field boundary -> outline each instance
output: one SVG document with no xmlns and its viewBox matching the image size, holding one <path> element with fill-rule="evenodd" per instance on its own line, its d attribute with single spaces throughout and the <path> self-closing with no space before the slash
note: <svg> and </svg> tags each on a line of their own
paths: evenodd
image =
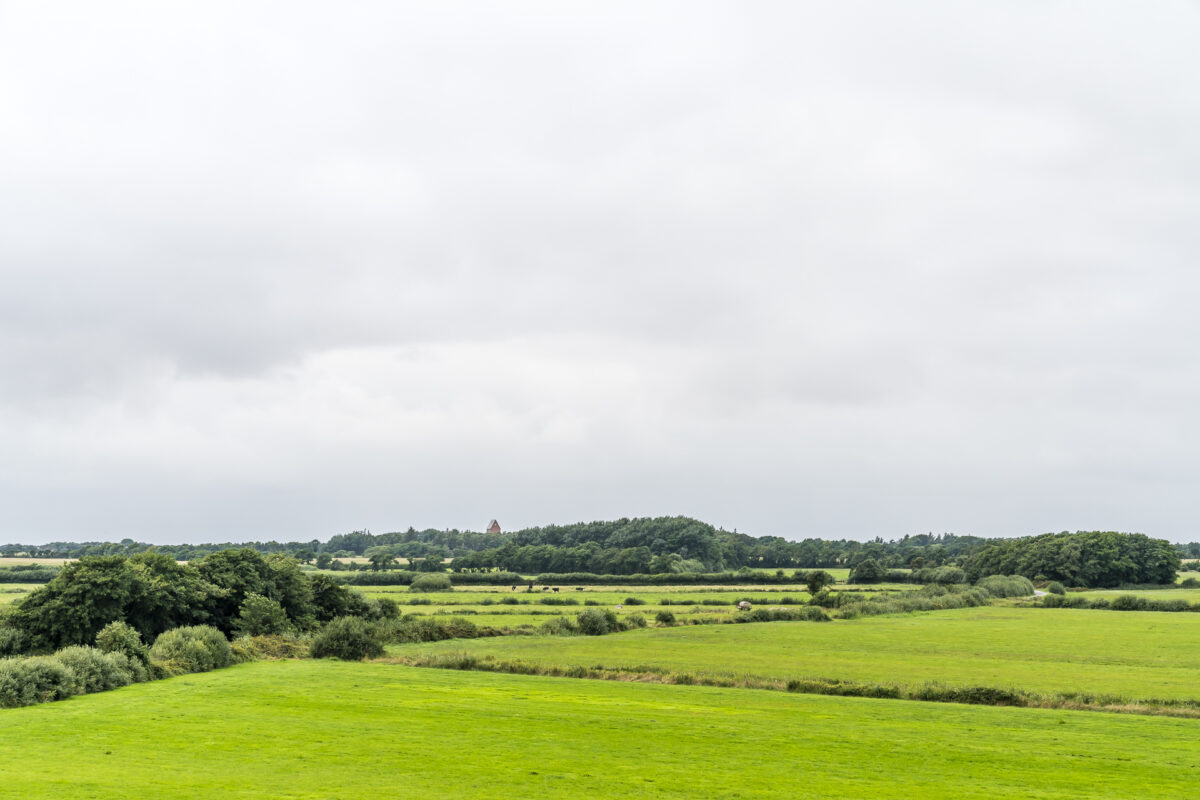
<svg viewBox="0 0 1200 800">
<path fill-rule="evenodd" d="M 1200 699 L 1132 699 L 1119 696 L 1082 693 L 1037 693 L 1017 689 L 979 686 L 950 686 L 935 682 L 914 686 L 823 678 L 780 679 L 757 676 L 672 671 L 648 665 L 625 667 L 544 665 L 522 660 L 499 660 L 489 656 L 480 657 L 464 652 L 437 655 L 386 657 L 373 661 L 411 667 L 599 680 L 752 689 L 807 694 L 948 703 L 1120 713 L 1200 719 Z"/>
</svg>

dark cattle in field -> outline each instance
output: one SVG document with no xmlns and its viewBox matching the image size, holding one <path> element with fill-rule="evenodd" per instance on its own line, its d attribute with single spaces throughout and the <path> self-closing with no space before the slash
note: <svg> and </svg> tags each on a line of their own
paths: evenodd
<svg viewBox="0 0 1200 800">
<path fill-rule="evenodd" d="M 560 591 L 559 587 L 553 587 L 552 591 L 556 593 Z"/>
</svg>

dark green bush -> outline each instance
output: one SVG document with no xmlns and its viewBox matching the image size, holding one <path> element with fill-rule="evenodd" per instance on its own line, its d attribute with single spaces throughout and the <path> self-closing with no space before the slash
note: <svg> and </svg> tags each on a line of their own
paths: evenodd
<svg viewBox="0 0 1200 800">
<path fill-rule="evenodd" d="M 22 631 L 18 629 L 10 627 L 0 627 L 0 658 L 19 655 L 23 653 L 28 649 L 29 645 L 28 639 Z"/>
<path fill-rule="evenodd" d="M 313 640 L 310 649 L 311 656 L 315 658 L 335 658 L 352 661 L 360 661 L 366 658 L 376 658 L 384 654 L 384 648 L 376 625 L 359 617 L 339 617 L 326 624 Z"/>
<path fill-rule="evenodd" d="M 640 598 L 631 596 L 625 598 L 623 602 L 624 605 L 636 606 L 645 605 L 646 601 Z"/>
<path fill-rule="evenodd" d="M 1056 581 L 1052 581 L 1047 585 L 1046 590 L 1049 593 L 1053 595 L 1066 595 L 1066 590 L 1062 583 Z"/>
<path fill-rule="evenodd" d="M 644 628 L 646 627 L 647 623 L 646 619 L 641 614 L 635 613 L 626 617 L 624 621 L 626 626 L 631 629 Z"/>
<path fill-rule="evenodd" d="M 671 612 L 666 610 L 660 610 L 654 615 L 657 622 L 663 625 L 674 625 L 676 621 L 675 615 Z"/>
<path fill-rule="evenodd" d="M 175 675 L 207 671 L 228 666 L 232 663 L 230 645 L 224 634 L 214 627 L 202 625 L 180 627 L 166 631 L 158 636 L 150 650 L 150 661 L 166 675 Z"/>
<path fill-rule="evenodd" d="M 233 624 L 233 629 L 239 636 L 254 636 L 277 635 L 285 633 L 289 627 L 288 617 L 280 603 L 260 594 L 250 593 L 239 608 L 238 616 Z"/>
</svg>

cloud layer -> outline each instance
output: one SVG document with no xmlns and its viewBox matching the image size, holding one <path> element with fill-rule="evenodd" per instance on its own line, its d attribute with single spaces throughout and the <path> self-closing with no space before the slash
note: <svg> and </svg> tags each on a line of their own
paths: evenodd
<svg viewBox="0 0 1200 800">
<path fill-rule="evenodd" d="M 881 3 L 352 4 L 295 3 L 67 4 L 5 2 L 0 15 L 0 540 L 323 538 L 353 528 L 518 526 L 630 515 L 687 514 L 758 535 L 871 537 L 946 530 L 987 536 L 1102 527 L 1194 540 L 1198 448 L 1200 191 L 1200 9 L 1196 5 Z"/>
</svg>

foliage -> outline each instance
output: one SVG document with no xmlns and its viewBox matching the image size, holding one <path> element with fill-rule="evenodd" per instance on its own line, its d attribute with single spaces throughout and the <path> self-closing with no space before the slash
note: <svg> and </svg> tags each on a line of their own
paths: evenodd
<svg viewBox="0 0 1200 800">
<path fill-rule="evenodd" d="M 655 615 L 655 621 L 662 625 L 674 625 L 676 621 L 675 615 L 670 610 L 659 610 Z"/>
<path fill-rule="evenodd" d="M 103 652 L 122 654 L 131 660 L 139 661 L 147 665 L 149 661 L 149 649 L 145 644 L 136 629 L 124 622 L 117 621 L 108 624 L 97 634 L 95 642 L 97 648 Z"/>
<path fill-rule="evenodd" d="M 1002 598 L 1015 597 L 1023 597 L 1035 594 L 1034 586 L 1030 580 L 1020 575 L 990 575 L 977 581 L 976 586 L 985 590 L 994 597 Z"/>
<path fill-rule="evenodd" d="M 50 656 L 0 659 L 0 707 L 12 708 L 63 699 L 71 696 L 77 692 L 76 674 L 58 659 Z"/>
<path fill-rule="evenodd" d="M 409 587 L 411 592 L 443 592 L 452 591 L 453 587 L 449 576 L 443 573 L 432 573 L 428 574 L 422 574 L 412 581 Z"/>
<path fill-rule="evenodd" d="M 807 573 L 805 581 L 807 589 L 810 595 L 815 595 L 826 587 L 832 585 L 835 581 L 833 576 L 828 572 L 824 570 L 815 570 Z"/>
<path fill-rule="evenodd" d="M 1066 595 L 1066 590 L 1062 583 L 1056 581 L 1052 581 L 1047 586 L 1045 590 L 1051 594 L 1060 595 Z"/>
<path fill-rule="evenodd" d="M 276 635 L 286 633 L 289 627 L 287 615 L 282 606 L 276 601 L 259 594 L 252 593 L 247 596 L 240 609 L 239 614 L 233 625 L 234 631 L 240 636 L 257 636 Z"/>
<path fill-rule="evenodd" d="M 277 634 L 273 635 L 242 636 L 230 643 L 232 663 L 242 663 L 250 661 L 302 658 L 309 655 L 309 643 L 299 638 L 289 635 Z"/>
<path fill-rule="evenodd" d="M 147 553 L 128 559 L 114 556 L 85 558 L 68 565 L 49 583 L 29 594 L 12 613 L 9 624 L 23 631 L 33 649 L 50 650 L 69 645 L 91 643 L 101 628 L 113 621 L 126 619 L 144 636 L 155 636 L 170 626 L 205 618 L 204 600 L 219 592 L 193 568 Z"/>
<path fill-rule="evenodd" d="M 166 631 L 158 636 L 150 650 L 151 663 L 168 675 L 202 672 L 231 665 L 232 660 L 229 642 L 221 631 L 211 626 L 186 626 Z"/>
<path fill-rule="evenodd" d="M 872 558 L 868 558 L 860 562 L 852 568 L 849 577 L 848 582 L 852 584 L 866 584 L 878 582 L 882 580 L 886 577 L 886 570 L 879 562 Z"/>
<path fill-rule="evenodd" d="M 623 629 L 621 623 L 613 611 L 599 608 L 589 608 L 578 615 L 576 623 L 580 633 L 591 636 L 596 636 L 618 631 Z"/>
<path fill-rule="evenodd" d="M 1096 587 L 1114 587 L 1124 584 L 1173 584 L 1180 565 L 1180 557 L 1174 546 L 1164 540 L 1150 538 L 1144 535 L 1094 531 L 1088 532 L 1045 534 L 1040 536 L 995 541 L 972 556 L 966 566 L 968 577 L 973 581 L 990 574 L 1018 574 L 1031 579 L 1038 575 L 1073 586 Z"/>
<path fill-rule="evenodd" d="M 55 652 L 54 657 L 73 672 L 75 679 L 75 692 L 80 693 L 91 693 L 111 690 L 134 682 L 135 674 L 129 658 L 119 652 L 105 652 L 93 647 L 81 646 L 71 646 Z M 141 662 L 137 662 L 139 678 L 145 681 L 147 672 Z"/>
<path fill-rule="evenodd" d="M 315 636 L 310 647 L 310 653 L 313 658 L 334 658 L 351 661 L 360 661 L 367 658 L 376 658 L 382 655 L 384 650 L 376 625 L 358 617 L 347 616 L 334 619 L 323 627 Z"/>
</svg>

